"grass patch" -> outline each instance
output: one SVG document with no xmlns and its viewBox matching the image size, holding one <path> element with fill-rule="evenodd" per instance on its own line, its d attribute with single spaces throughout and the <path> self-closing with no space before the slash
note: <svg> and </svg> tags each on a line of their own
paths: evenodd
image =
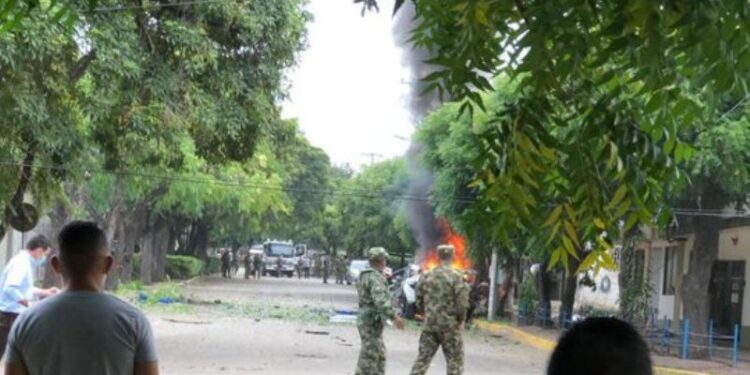
<svg viewBox="0 0 750 375">
<path fill-rule="evenodd" d="M 223 303 L 214 305 L 204 305 L 204 307 L 209 309 L 214 312 L 230 317 L 254 319 L 272 319 L 307 323 L 324 324 L 328 324 L 329 315 L 325 313 L 320 309 L 314 309 L 307 307 L 285 305 L 281 304 L 255 303 L 250 304 L 246 303 Z"/>
<path fill-rule="evenodd" d="M 194 311 L 193 306 L 184 303 L 184 289 L 182 285 L 176 282 L 167 282 L 159 283 L 147 286 L 143 285 L 141 281 L 135 281 L 128 283 L 122 284 L 114 294 L 126 300 L 127 300 L 145 310 L 150 311 L 185 313 Z"/>
<path fill-rule="evenodd" d="M 327 310 L 318 308 L 269 303 L 242 303 L 224 302 L 215 304 L 210 302 L 196 303 L 188 303 L 185 297 L 184 288 L 179 282 L 165 282 L 147 286 L 143 285 L 139 280 L 131 283 L 122 284 L 115 294 L 135 304 L 145 311 L 167 313 L 205 313 L 213 316 L 248 319 L 270 319 L 319 324 L 329 324 Z M 172 301 L 172 303 L 163 303 L 167 301 Z"/>
</svg>

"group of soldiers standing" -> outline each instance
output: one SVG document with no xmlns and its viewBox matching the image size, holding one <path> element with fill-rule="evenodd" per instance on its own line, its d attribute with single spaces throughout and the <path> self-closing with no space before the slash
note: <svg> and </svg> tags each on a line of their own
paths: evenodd
<svg viewBox="0 0 750 375">
<path fill-rule="evenodd" d="M 341 255 L 322 255 L 319 259 L 319 265 L 322 275 L 323 283 L 327 284 L 329 276 L 332 275 L 335 277 L 335 284 L 344 284 L 346 281 L 346 277 L 350 261 L 349 257 L 345 257 Z"/>
<path fill-rule="evenodd" d="M 251 277 L 258 279 L 262 276 L 263 264 L 263 259 L 261 254 L 252 254 L 248 252 L 244 255 L 243 260 L 245 273 L 243 278 L 248 279 Z M 232 276 L 237 274 L 239 270 L 239 266 L 238 253 L 227 250 L 224 250 L 221 255 L 221 267 L 222 277 L 227 278 L 232 278 Z"/>
<path fill-rule="evenodd" d="M 452 245 L 441 245 L 437 249 L 441 265 L 423 276 L 418 283 L 417 308 L 424 312 L 423 330 L 420 337 L 418 356 L 411 370 L 411 375 L 421 375 L 425 374 L 435 353 L 441 347 L 446 358 L 448 375 L 462 375 L 464 359 L 462 335 L 469 306 L 469 287 L 464 279 L 464 275 L 451 267 L 456 252 Z M 383 247 L 369 249 L 368 255 L 370 267 L 362 271 L 357 286 L 359 301 L 357 324 L 362 342 L 355 375 L 380 375 L 385 373 L 386 352 L 383 337 L 384 326 L 393 322 L 399 330 L 404 328 L 404 321 L 394 310 L 388 290 L 387 280 L 384 274 L 388 255 Z"/>
</svg>

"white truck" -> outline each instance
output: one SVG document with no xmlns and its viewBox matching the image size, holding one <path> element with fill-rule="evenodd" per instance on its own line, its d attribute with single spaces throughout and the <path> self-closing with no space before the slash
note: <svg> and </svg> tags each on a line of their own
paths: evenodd
<svg viewBox="0 0 750 375">
<path fill-rule="evenodd" d="M 281 273 L 289 277 L 293 276 L 296 270 L 296 266 L 300 257 L 304 256 L 305 250 L 299 246 L 295 247 L 291 241 L 269 240 L 263 243 L 264 261 L 264 266 L 263 275 L 282 276 L 277 274 L 278 259 L 281 259 Z"/>
</svg>

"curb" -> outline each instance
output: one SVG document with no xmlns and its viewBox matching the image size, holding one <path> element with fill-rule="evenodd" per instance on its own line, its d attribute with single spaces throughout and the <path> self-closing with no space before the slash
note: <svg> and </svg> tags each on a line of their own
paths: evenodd
<svg viewBox="0 0 750 375">
<path fill-rule="evenodd" d="M 556 342 L 530 333 L 518 328 L 505 323 L 481 321 L 476 321 L 475 326 L 480 330 L 494 334 L 509 333 L 516 339 L 521 342 L 537 349 L 550 352 L 554 350 Z M 655 366 L 654 369 L 654 375 L 710 375 L 705 373 Z"/>
</svg>

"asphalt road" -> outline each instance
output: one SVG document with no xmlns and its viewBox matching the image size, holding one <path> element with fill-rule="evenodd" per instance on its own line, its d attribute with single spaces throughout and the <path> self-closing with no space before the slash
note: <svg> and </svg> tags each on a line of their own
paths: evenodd
<svg viewBox="0 0 750 375">
<path fill-rule="evenodd" d="M 203 309 L 199 312 L 186 314 L 149 312 L 156 334 L 162 372 L 170 374 L 353 374 L 359 348 L 359 338 L 355 325 L 322 324 L 249 317 L 240 318 L 211 313 L 211 309 Z M 319 280 L 269 279 L 248 281 L 239 279 L 228 280 L 212 277 L 191 283 L 186 292 L 191 298 L 208 301 L 217 300 L 239 302 L 249 301 L 285 305 L 327 308 L 347 308 L 356 306 L 356 290 L 351 286 L 323 285 Z M 465 335 L 466 374 L 476 375 L 487 374 L 543 374 L 546 354 L 508 339 L 470 332 Z M 388 353 L 387 374 L 407 374 L 417 353 L 419 331 L 414 328 L 406 331 L 386 329 L 385 338 Z M 442 354 L 438 353 L 428 374 L 445 374 L 445 367 Z"/>
</svg>

